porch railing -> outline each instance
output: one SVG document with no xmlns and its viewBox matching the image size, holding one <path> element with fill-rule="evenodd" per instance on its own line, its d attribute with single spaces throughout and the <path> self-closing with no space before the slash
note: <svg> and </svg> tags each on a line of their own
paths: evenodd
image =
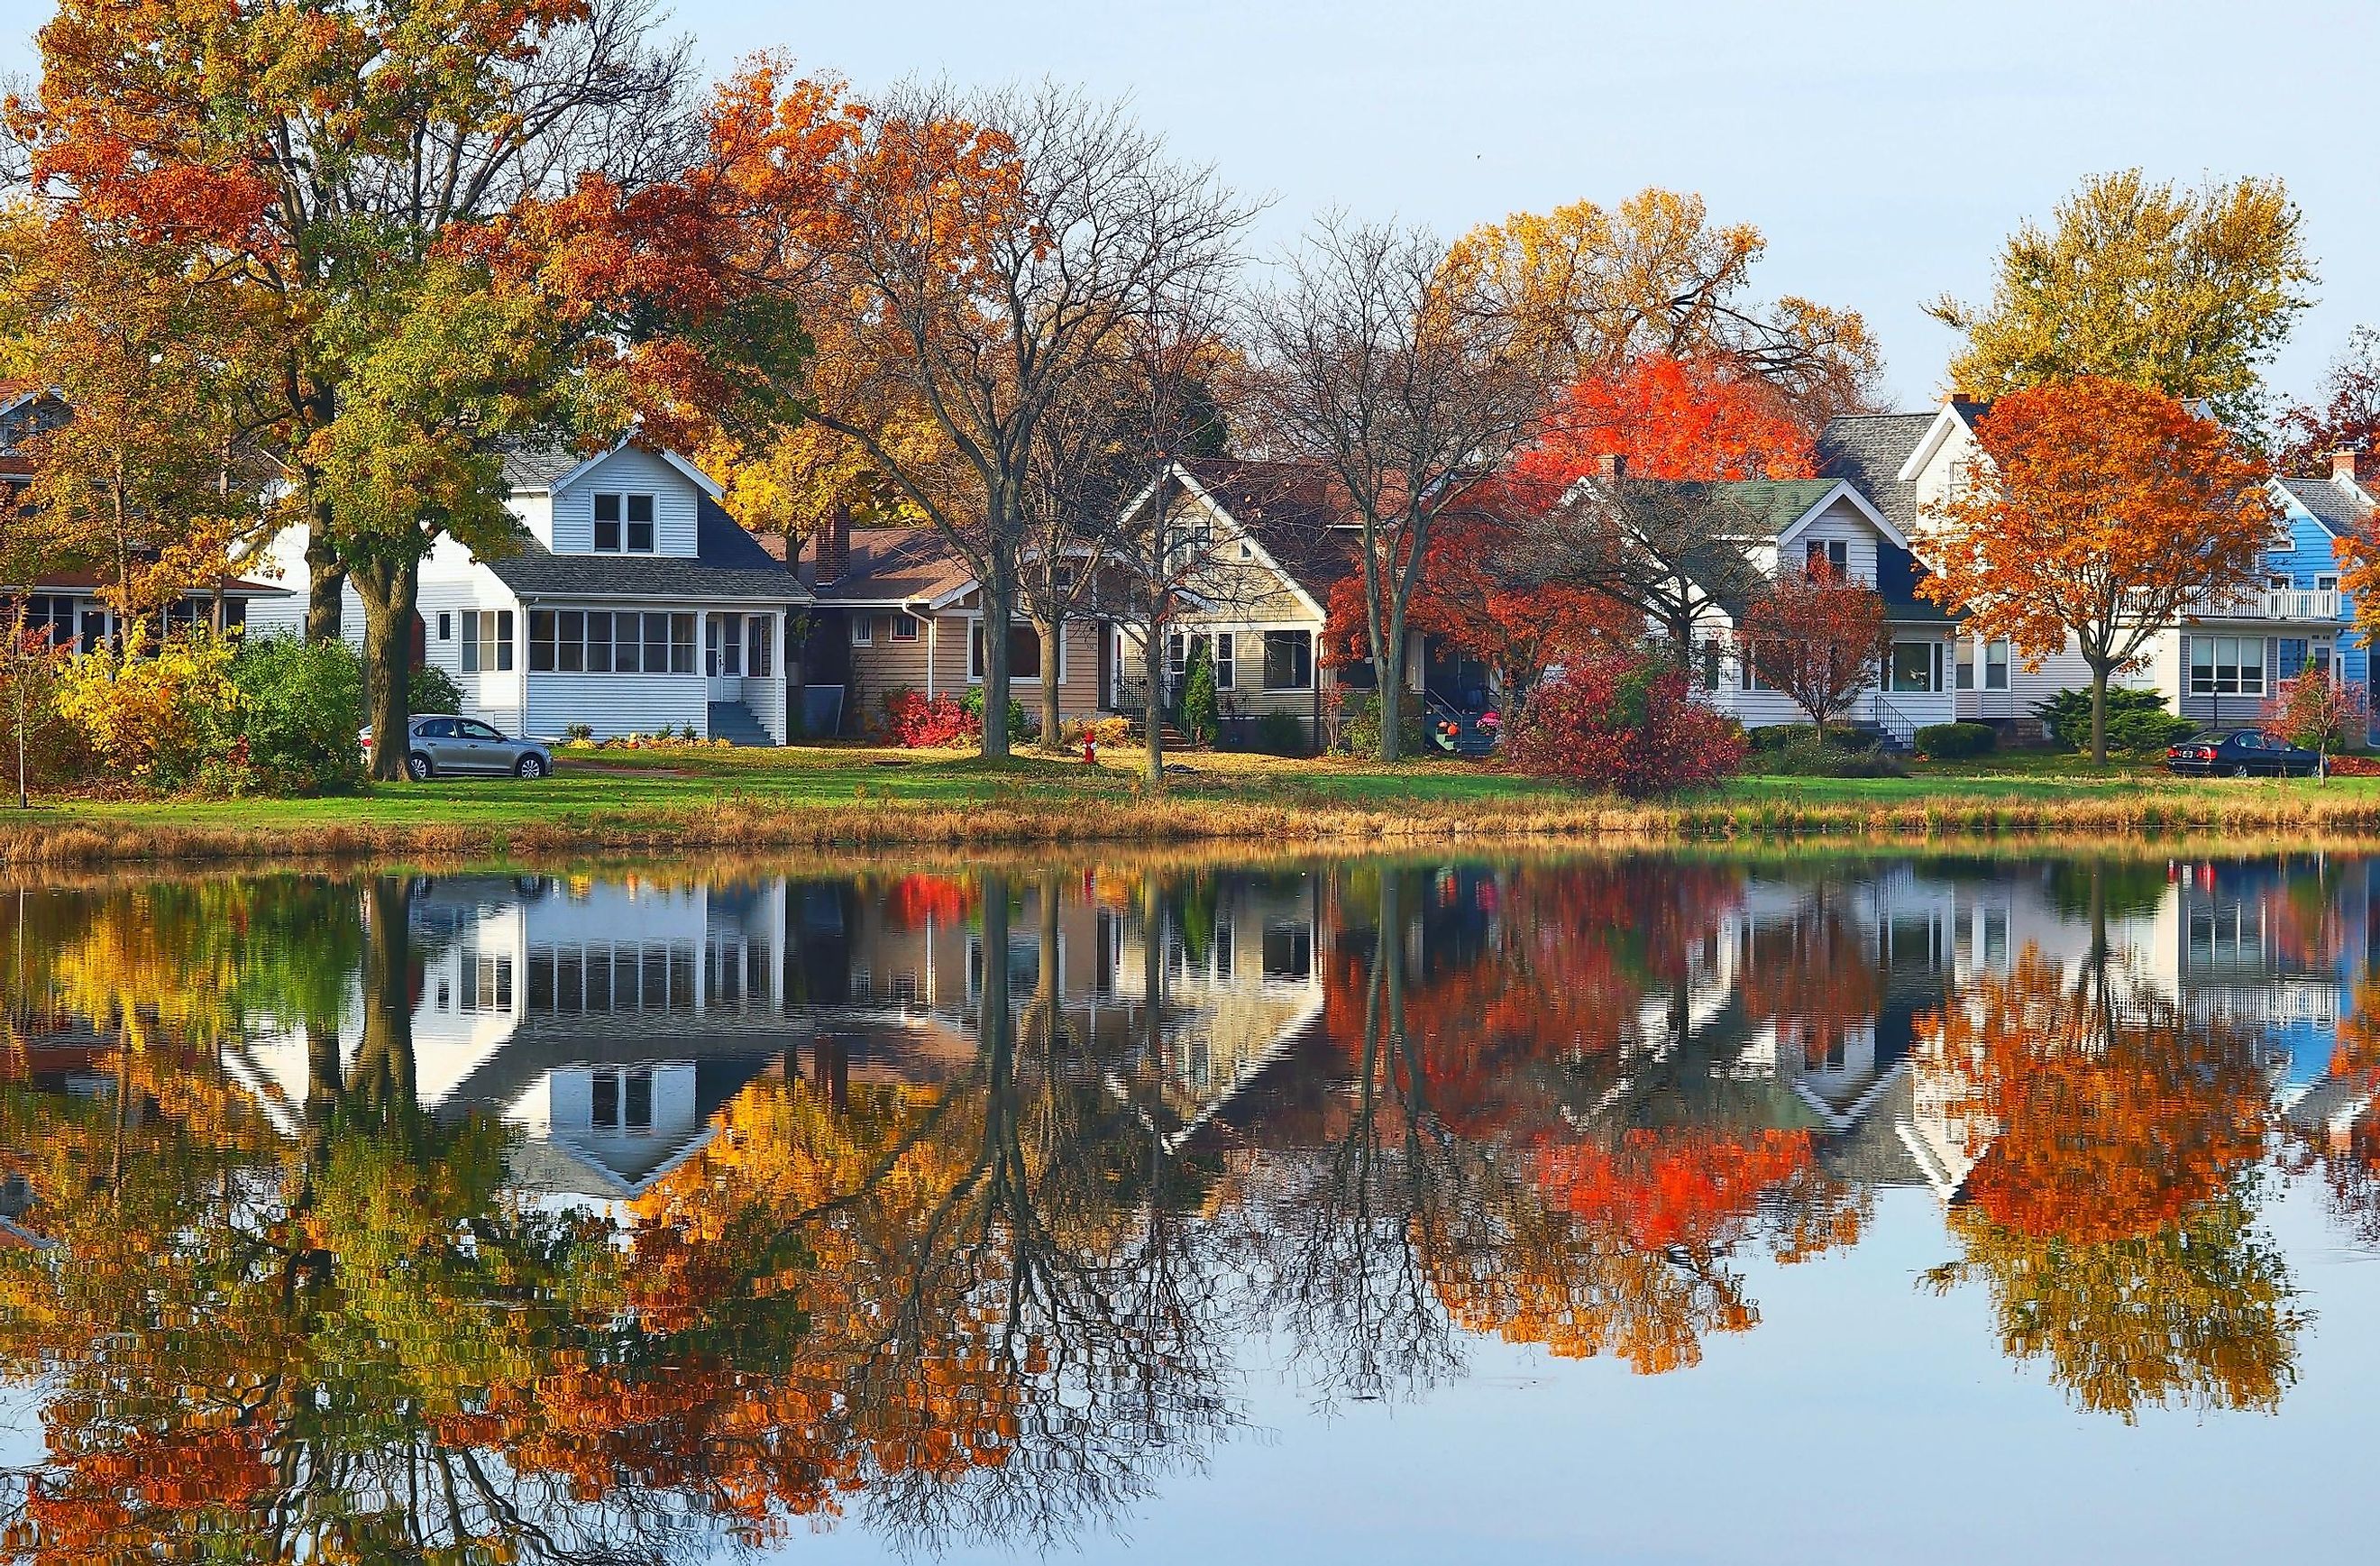
<svg viewBox="0 0 2380 1566">
<path fill-rule="evenodd" d="M 2335 589 L 2283 589 L 2263 588 L 2201 595 L 2186 613 L 2192 619 L 2283 620 L 2318 622 L 2338 620 L 2340 611 L 2340 593 Z"/>
</svg>

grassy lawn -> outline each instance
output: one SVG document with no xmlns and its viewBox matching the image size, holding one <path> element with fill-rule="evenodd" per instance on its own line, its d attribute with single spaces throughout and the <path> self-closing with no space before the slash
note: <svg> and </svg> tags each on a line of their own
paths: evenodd
<svg viewBox="0 0 2380 1566">
<path fill-rule="evenodd" d="M 917 844 L 1020 847 L 1033 843 L 1394 838 L 1412 844 L 1457 836 L 1649 837 L 1654 839 L 1860 834 L 1901 841 L 1958 834 L 2055 833 L 2109 840 L 2180 830 L 2287 841 L 2380 836 L 2380 779 L 2179 781 L 2150 765 L 2121 763 L 2101 771 L 2074 758 L 2025 753 L 1952 764 L 1915 763 L 1906 778 L 1846 779 L 1748 775 L 1706 795 L 1642 806 L 1585 795 L 1516 774 L 1439 759 L 1399 764 L 1191 752 L 1160 795 L 1144 789 L 1138 751 L 1116 751 L 1096 766 L 1029 754 L 994 764 L 967 756 L 836 746 L 786 749 L 564 752 L 556 777 L 531 784 L 498 778 L 372 786 L 355 797 L 279 801 L 64 802 L 0 819 L 0 861 L 56 862 L 149 857 L 263 857 L 283 854 L 475 856 L 606 848 L 622 852 Z"/>
</svg>

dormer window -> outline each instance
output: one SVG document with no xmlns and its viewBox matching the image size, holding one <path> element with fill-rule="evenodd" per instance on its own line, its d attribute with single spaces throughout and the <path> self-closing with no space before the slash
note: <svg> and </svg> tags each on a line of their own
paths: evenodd
<svg viewBox="0 0 2380 1566">
<path fill-rule="evenodd" d="M 593 550 L 598 552 L 652 553 L 655 548 L 654 497 L 650 494 L 594 493 L 593 498 Z"/>
<path fill-rule="evenodd" d="M 1804 568 L 1805 576 L 1814 580 L 1824 579 L 1841 582 L 1848 578 L 1848 541 L 1840 540 L 1809 540 L 1805 542 Z"/>
</svg>

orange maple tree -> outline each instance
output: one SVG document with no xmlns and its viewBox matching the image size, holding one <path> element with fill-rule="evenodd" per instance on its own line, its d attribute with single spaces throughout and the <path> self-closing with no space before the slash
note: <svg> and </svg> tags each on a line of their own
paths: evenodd
<svg viewBox="0 0 2380 1566">
<path fill-rule="evenodd" d="M 2233 433 L 2171 397 L 2123 382 L 2088 377 L 2014 392 L 1995 403 L 1975 431 L 1983 451 L 1950 498 L 1928 505 L 1927 554 L 1935 572 L 1917 589 L 1932 601 L 1968 612 L 1971 635 L 2010 640 L 2031 669 L 2070 645 L 2093 673 L 2093 759 L 2106 763 L 2107 684 L 2196 601 L 2250 585 L 2270 537 L 2275 510 L 2261 488 L 2259 467 Z"/>
<path fill-rule="evenodd" d="M 1518 493 L 1549 504 L 1577 478 L 1595 472 L 1606 457 L 1618 456 L 1629 473 L 1646 478 L 1675 480 L 1790 479 L 1814 476 L 1817 465 L 1812 438 L 1778 388 L 1723 361 L 1704 362 L 1656 353 L 1637 358 L 1609 373 L 1586 377 L 1571 386 L 1533 446 L 1515 460 L 1510 479 Z"/>
</svg>

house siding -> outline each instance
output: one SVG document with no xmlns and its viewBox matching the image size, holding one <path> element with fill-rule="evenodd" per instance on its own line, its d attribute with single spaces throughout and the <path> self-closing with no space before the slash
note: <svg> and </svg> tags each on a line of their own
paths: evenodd
<svg viewBox="0 0 2380 1566">
<path fill-rule="evenodd" d="M 533 738 L 557 740 L 572 723 L 587 723 L 597 739 L 692 726 L 698 734 L 709 734 L 709 681 L 701 674 L 627 674 L 539 673 L 527 675 L 527 715 L 521 727 Z"/>
<path fill-rule="evenodd" d="M 932 616 L 915 641 L 894 642 L 890 638 L 893 612 L 886 609 L 851 609 L 841 612 L 847 642 L 852 621 L 866 620 L 871 636 L 867 645 L 850 644 L 844 726 L 845 734 L 873 733 L 884 726 L 884 697 L 904 688 L 918 695 L 962 697 L 978 682 L 969 678 L 969 651 L 976 615 L 953 613 Z M 1075 618 L 1066 625 L 1062 677 L 1060 682 L 1061 715 L 1066 722 L 1097 715 L 1105 704 L 1099 686 L 1099 649 L 1105 623 Z M 1040 681 L 1012 678 L 1012 696 L 1030 712 L 1038 713 Z"/>
<path fill-rule="evenodd" d="M 552 516 L 546 540 L 555 553 L 589 553 L 593 552 L 593 496 L 598 492 L 650 492 L 655 496 L 655 554 L 691 559 L 697 552 L 698 489 L 683 473 L 655 454 L 628 446 L 611 453 L 552 500 Z"/>
</svg>

